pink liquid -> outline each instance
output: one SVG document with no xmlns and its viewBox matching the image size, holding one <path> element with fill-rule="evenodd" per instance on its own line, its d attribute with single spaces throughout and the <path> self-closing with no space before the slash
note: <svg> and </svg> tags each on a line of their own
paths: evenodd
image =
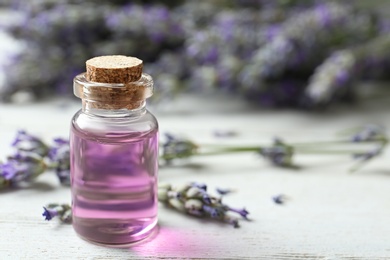
<svg viewBox="0 0 390 260">
<path fill-rule="evenodd" d="M 130 135 L 108 134 L 104 136 L 93 136 L 88 132 L 88 136 L 75 129 L 71 129 L 71 172 L 72 194 L 73 226 L 76 232 L 82 237 L 95 242 L 106 244 L 123 244 L 135 242 L 146 237 L 151 233 L 157 222 L 157 181 L 158 159 L 158 134 L 157 129 L 147 133 L 134 133 Z"/>
</svg>

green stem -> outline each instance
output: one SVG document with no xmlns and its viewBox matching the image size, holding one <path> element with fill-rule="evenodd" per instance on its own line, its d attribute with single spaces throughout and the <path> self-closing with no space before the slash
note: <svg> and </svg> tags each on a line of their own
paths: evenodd
<svg viewBox="0 0 390 260">
<path fill-rule="evenodd" d="M 216 155 L 220 155 L 234 153 L 255 152 L 260 152 L 262 148 L 260 147 L 236 147 L 234 148 L 222 149 L 213 151 L 203 152 L 198 152 L 192 155 L 193 156 L 203 156 Z M 338 154 L 344 154 L 349 155 L 357 153 L 363 153 L 368 151 L 366 150 L 361 149 L 357 150 L 323 150 L 301 149 L 295 149 L 295 153 L 300 154 L 327 154 L 331 155 Z M 163 155 L 161 159 L 166 159 Z"/>
<path fill-rule="evenodd" d="M 327 154 L 331 155 L 338 154 L 345 154 L 349 155 L 359 153 L 363 153 L 368 151 L 366 150 L 296 150 L 295 149 L 296 153 L 303 154 Z"/>
<path fill-rule="evenodd" d="M 304 146 L 324 145 L 331 145 L 346 144 L 355 145 L 372 143 L 381 142 L 386 143 L 389 141 L 385 138 L 378 138 L 369 141 L 359 142 L 353 142 L 350 140 L 345 140 L 325 141 L 308 142 L 296 143 L 289 143 L 289 145 L 293 147 Z M 223 148 L 228 147 L 228 148 L 232 147 L 228 145 L 212 144 L 202 144 L 202 147 L 219 148 Z M 258 145 L 255 147 L 251 147 L 254 149 L 259 149 Z M 248 148 L 250 147 L 245 147 Z"/>
</svg>

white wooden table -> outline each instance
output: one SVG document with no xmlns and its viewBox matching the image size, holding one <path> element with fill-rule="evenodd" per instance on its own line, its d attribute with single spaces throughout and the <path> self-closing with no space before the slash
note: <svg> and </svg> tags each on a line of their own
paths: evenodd
<svg viewBox="0 0 390 260">
<path fill-rule="evenodd" d="M 161 168 L 159 175 L 161 181 L 178 185 L 192 181 L 205 182 L 211 191 L 216 187 L 237 189 L 237 192 L 226 197 L 225 202 L 231 206 L 246 207 L 250 212 L 251 222 L 242 221 L 239 230 L 230 226 L 186 216 L 164 207 L 159 208 L 159 230 L 149 239 L 130 248 L 106 248 L 89 243 L 79 238 L 70 225 L 61 224 L 56 220 L 48 222 L 42 218 L 42 206 L 51 202 L 70 202 L 70 188 L 60 186 L 53 172 L 41 176 L 31 188 L 0 193 L 0 259 L 390 259 L 390 155 L 387 150 L 384 155 L 355 174 L 348 174 L 348 168 L 352 165 L 351 158 L 344 156 L 296 156 L 295 161 L 304 167 L 298 171 L 275 168 L 255 154 L 247 154 L 194 158 L 187 163 L 191 165 Z M 319 114 L 287 110 L 279 111 L 268 111 L 249 107 L 242 102 L 221 97 L 182 97 L 164 106 L 153 109 L 160 122 L 161 131 L 184 135 L 200 143 L 221 142 L 258 144 L 266 144 L 276 135 L 291 141 L 329 139 L 337 131 L 367 123 L 381 123 L 390 128 L 390 112 L 384 105 L 373 102 L 356 106 L 352 109 L 342 108 Z M 60 136 L 67 137 L 70 118 L 81 105 L 76 100 L 56 100 L 37 104 L 17 105 L 0 104 L 0 159 L 12 152 L 9 145 L 18 129 L 25 129 L 48 140 Z M 237 137 L 221 140 L 212 135 L 215 130 L 233 130 L 239 133 Z M 276 205 L 272 200 L 272 196 L 283 193 L 291 198 L 283 205 Z"/>
</svg>

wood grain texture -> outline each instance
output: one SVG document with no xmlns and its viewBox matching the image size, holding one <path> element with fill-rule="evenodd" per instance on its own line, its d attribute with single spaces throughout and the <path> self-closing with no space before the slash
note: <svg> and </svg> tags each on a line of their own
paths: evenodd
<svg viewBox="0 0 390 260">
<path fill-rule="evenodd" d="M 109 248 L 95 245 L 80 239 L 69 225 L 62 225 L 56 221 L 46 222 L 42 216 L 42 206 L 51 202 L 70 202 L 70 188 L 61 187 L 53 173 L 45 174 L 30 188 L 0 193 L 0 255 L 3 259 L 225 259 L 390 259 L 390 179 L 389 150 L 384 155 L 354 175 L 347 172 L 352 160 L 346 156 L 297 156 L 296 161 L 304 167 L 298 171 L 275 168 L 266 163 L 257 154 L 248 154 L 195 158 L 182 165 L 160 168 L 160 181 L 179 185 L 191 181 L 199 181 L 207 183 L 211 192 L 216 188 L 235 188 L 237 192 L 226 197 L 225 202 L 231 206 L 246 207 L 250 212 L 251 221 L 241 221 L 241 227 L 237 229 L 219 223 L 181 215 L 165 207 L 159 208 L 159 228 L 149 239 L 128 248 Z M 274 136 L 280 136 L 290 141 L 329 139 L 336 131 L 370 122 L 379 122 L 390 127 L 390 114 L 376 103 L 367 103 L 353 109 L 342 109 L 321 114 L 311 114 L 294 111 L 256 111 L 238 101 L 221 98 L 208 98 L 184 97 L 175 101 L 171 107 L 160 107 L 154 111 L 159 119 L 162 132 L 180 133 L 201 143 L 214 143 L 220 141 L 211 134 L 216 130 L 234 130 L 240 133 L 238 137 L 222 140 L 227 143 L 267 143 Z M 10 153 L 9 144 L 18 129 L 23 128 L 48 140 L 54 137 L 67 136 L 70 118 L 81 105 L 77 102 L 66 100 L 58 100 L 32 105 L 0 105 L 0 159 Z M 271 197 L 281 193 L 290 198 L 283 206 L 273 204 Z"/>
</svg>

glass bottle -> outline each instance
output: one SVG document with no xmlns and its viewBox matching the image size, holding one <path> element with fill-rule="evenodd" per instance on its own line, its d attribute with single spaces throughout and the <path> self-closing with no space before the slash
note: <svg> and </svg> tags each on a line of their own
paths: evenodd
<svg viewBox="0 0 390 260">
<path fill-rule="evenodd" d="M 114 245 L 132 243 L 147 237 L 153 230 L 157 222 L 158 125 L 157 120 L 145 107 L 146 99 L 152 95 L 153 87 L 153 81 L 151 77 L 141 71 L 140 78 L 136 81 L 124 83 L 110 83 L 94 82 L 88 79 L 88 65 L 87 72 L 74 77 L 74 92 L 76 96 L 82 99 L 82 109 L 75 114 L 72 120 L 70 134 L 71 164 L 71 182 L 73 226 L 78 235 L 86 239 L 97 243 Z"/>
</svg>

